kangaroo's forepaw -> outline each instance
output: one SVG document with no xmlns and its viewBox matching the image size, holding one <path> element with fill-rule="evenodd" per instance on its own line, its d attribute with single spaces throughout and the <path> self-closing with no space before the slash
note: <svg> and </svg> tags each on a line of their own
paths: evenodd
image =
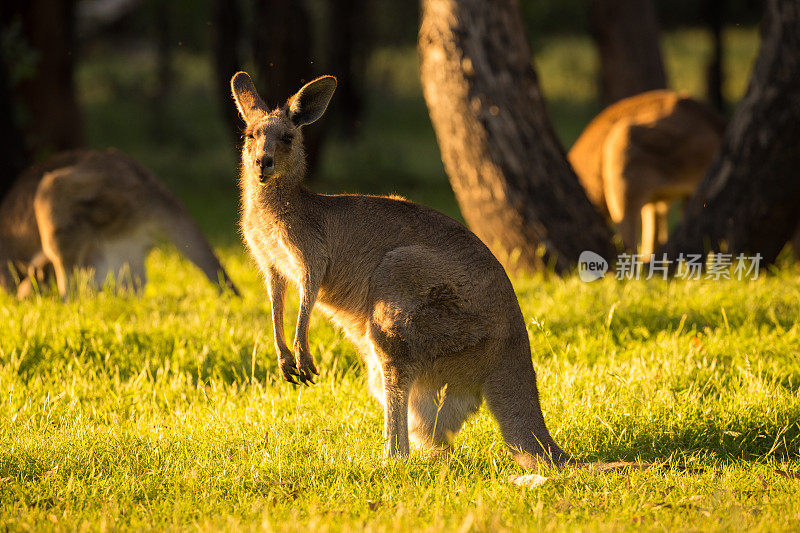
<svg viewBox="0 0 800 533">
<path fill-rule="evenodd" d="M 297 368 L 299 376 L 299 380 L 304 384 L 309 385 L 315 383 L 313 379 L 314 375 L 318 375 L 318 372 L 314 364 L 312 354 L 307 350 L 301 348 L 296 350 L 297 354 Z"/>
<path fill-rule="evenodd" d="M 293 384 L 297 384 L 297 379 L 299 375 L 293 354 L 287 350 L 279 353 L 279 366 L 281 375 L 285 381 Z"/>
</svg>

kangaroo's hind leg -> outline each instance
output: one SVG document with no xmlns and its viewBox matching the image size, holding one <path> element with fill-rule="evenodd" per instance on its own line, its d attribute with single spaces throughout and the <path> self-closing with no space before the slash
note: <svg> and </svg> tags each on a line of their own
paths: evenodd
<svg viewBox="0 0 800 533">
<path fill-rule="evenodd" d="M 481 399 L 480 390 L 467 391 L 422 379 L 414 384 L 410 392 L 409 411 L 409 434 L 412 444 L 419 449 L 446 449 L 467 418 L 476 412 L 480 405 Z"/>
<path fill-rule="evenodd" d="M 656 202 L 657 228 L 656 237 L 658 246 L 664 245 L 668 239 L 669 228 L 668 219 L 670 204 L 665 201 Z"/>
<path fill-rule="evenodd" d="M 373 323 L 369 329 L 369 358 L 372 362 L 371 374 L 379 369 L 381 381 L 381 390 L 373 390 L 373 394 L 382 399 L 384 410 L 384 455 L 388 458 L 409 456 L 408 416 L 409 394 L 414 379 L 413 368 L 408 363 L 407 349 L 402 341 L 388 335 L 378 326 Z M 378 376 L 372 374 L 371 381 Z"/>
<path fill-rule="evenodd" d="M 466 372 L 448 365 L 452 358 L 482 343 L 487 336 L 487 318 L 478 312 L 464 295 L 471 286 L 469 275 L 459 263 L 442 260 L 434 251 L 422 246 L 409 246 L 390 251 L 372 275 L 372 293 L 375 297 L 368 330 L 377 361 L 382 371 L 386 417 L 387 455 L 407 454 L 409 447 L 409 414 L 412 419 L 414 440 L 424 444 L 432 434 L 432 443 L 443 443 L 446 439 L 447 431 L 459 428 L 470 408 L 447 408 L 441 429 L 437 428 L 435 396 L 441 385 L 458 378 L 463 383 L 450 383 L 462 389 L 464 380 L 480 383 L 480 379 L 466 377 L 462 374 L 474 374 L 478 369 Z M 436 383 L 414 389 L 420 379 Z M 467 402 L 471 408 L 477 401 Z"/>
<path fill-rule="evenodd" d="M 21 282 L 17 289 L 17 298 L 20 300 L 27 298 L 33 293 L 36 287 L 40 287 L 48 281 L 50 275 L 54 273 L 52 264 L 43 251 L 39 250 L 33 257 L 28 265 L 27 271 L 27 275 Z"/>
<path fill-rule="evenodd" d="M 381 362 L 384 402 L 384 441 L 385 445 L 384 452 L 386 457 L 406 457 L 409 453 L 408 411 L 410 384 L 412 379 L 404 365 L 398 364 L 385 354 L 377 356 Z M 376 348 L 376 352 L 380 352 L 380 349 Z"/>
</svg>

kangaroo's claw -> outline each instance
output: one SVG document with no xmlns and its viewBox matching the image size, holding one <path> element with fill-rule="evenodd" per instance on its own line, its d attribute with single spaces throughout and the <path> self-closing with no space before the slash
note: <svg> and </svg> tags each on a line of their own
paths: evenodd
<svg viewBox="0 0 800 533">
<path fill-rule="evenodd" d="M 300 380 L 305 384 L 308 385 L 314 384 L 313 376 L 319 374 L 314 364 L 312 355 L 306 349 L 296 348 L 297 358 L 297 366 L 299 373 Z"/>
<path fill-rule="evenodd" d="M 315 381 L 313 380 L 311 375 L 307 373 L 302 373 L 299 378 L 302 383 L 306 385 L 311 385 L 315 384 Z"/>
<path fill-rule="evenodd" d="M 296 378 L 300 377 L 297 366 L 290 351 L 288 354 L 281 354 L 279 357 L 280 372 L 284 380 L 293 384 L 297 384 Z"/>
</svg>

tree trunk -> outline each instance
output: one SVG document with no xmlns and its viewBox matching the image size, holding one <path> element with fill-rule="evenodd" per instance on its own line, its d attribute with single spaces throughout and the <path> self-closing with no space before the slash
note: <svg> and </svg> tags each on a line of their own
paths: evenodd
<svg viewBox="0 0 800 533">
<path fill-rule="evenodd" d="M 672 234 L 663 251 L 674 260 L 680 252 L 706 255 L 709 250 L 751 255 L 759 252 L 763 257 L 762 265 L 772 263 L 797 226 L 800 215 L 800 74 L 800 4 L 795 0 L 767 0 L 761 31 L 762 41 L 746 94 L 740 103 L 722 141 L 722 146 L 686 208 L 685 218 Z"/>
<path fill-rule="evenodd" d="M 338 78 L 336 105 L 340 125 L 345 136 L 352 139 L 357 132 L 361 118 L 363 106 L 363 95 L 359 88 L 363 86 L 366 63 L 366 52 L 369 28 L 367 13 L 368 6 L 366 0 L 336 0 L 332 3 L 328 30 L 330 62 L 333 72 Z"/>
<path fill-rule="evenodd" d="M 28 145 L 34 155 L 45 155 L 50 152 L 80 147 L 84 142 L 82 119 L 74 88 L 73 73 L 76 52 L 74 33 L 74 22 L 75 0 L 31 0 L 18 4 L 25 36 L 29 44 L 38 54 L 34 75 L 26 78 L 18 85 L 16 93 L 18 101 L 24 105 L 27 115 L 27 122 L 24 126 L 27 134 Z"/>
<path fill-rule="evenodd" d="M 712 55 L 706 66 L 706 90 L 709 103 L 719 111 L 724 113 L 725 103 L 722 91 L 723 73 L 723 44 L 724 0 L 704 0 L 704 17 L 712 37 Z"/>
<path fill-rule="evenodd" d="M 516 0 L 485 1 L 481 0 L 423 0 L 419 40 L 423 92 L 437 137 L 446 170 L 467 224 L 489 247 L 507 269 L 535 270 L 551 264 L 558 273 L 575 265 L 582 250 L 592 250 L 610 260 L 613 251 L 607 226 L 587 198 L 549 122 L 536 76 L 531 64 L 529 47 Z"/>
<path fill-rule="evenodd" d="M 666 77 L 660 47 L 658 25 L 653 0 L 590 0 L 589 11 L 589 23 L 599 51 L 601 96 L 605 106 L 623 98 L 651 90 L 666 88 Z"/>
<path fill-rule="evenodd" d="M 0 144 L 0 189 L 0 202 L 18 176 L 29 163 L 28 153 L 23 141 L 22 133 L 19 127 L 16 110 L 11 96 L 12 90 L 8 69 L 3 57 L 0 57 L 0 136 L 3 140 Z M 1 25 L 1 31 L 5 25 Z"/>
<path fill-rule="evenodd" d="M 215 68 L 215 83 L 217 92 L 226 126 L 231 135 L 234 147 L 238 153 L 241 140 L 241 135 L 244 125 L 231 99 L 230 79 L 241 67 L 241 62 L 238 39 L 241 31 L 241 13 L 239 3 L 235 0 L 215 0 L 212 7 L 215 32 L 213 41 Z"/>
<path fill-rule="evenodd" d="M 256 68 L 254 79 L 260 94 L 270 108 L 281 105 L 305 83 L 313 79 L 316 73 L 312 55 L 312 45 L 310 31 L 310 20 L 302 1 L 268 0 L 256 0 L 254 4 L 253 19 L 253 52 Z M 313 177 L 320 154 L 327 122 L 323 121 L 303 131 L 309 178 Z"/>
<path fill-rule="evenodd" d="M 169 140 L 171 122 L 169 100 L 173 88 L 175 75 L 173 65 L 174 59 L 172 17 L 172 2 L 154 2 L 151 6 L 154 11 L 156 22 L 157 77 L 157 85 L 153 100 L 152 115 L 154 137 L 161 142 Z"/>
</svg>

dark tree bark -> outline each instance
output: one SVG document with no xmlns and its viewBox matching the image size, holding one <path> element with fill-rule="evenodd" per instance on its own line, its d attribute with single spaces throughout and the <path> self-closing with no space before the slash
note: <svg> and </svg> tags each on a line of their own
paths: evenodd
<svg viewBox="0 0 800 533">
<path fill-rule="evenodd" d="M 369 27 L 367 13 L 367 2 L 363 0 L 335 0 L 331 5 L 331 10 L 328 34 L 329 38 L 330 64 L 338 79 L 336 105 L 343 132 L 347 137 L 352 137 L 356 134 L 361 119 L 363 107 L 363 96 L 359 88 L 363 85 L 367 46 Z"/>
<path fill-rule="evenodd" d="M 22 132 L 18 125 L 17 112 L 13 103 L 11 82 L 4 58 L 0 57 L 0 139 L 4 139 L 0 143 L 0 194 L 0 201 L 2 199 L 18 176 L 29 163 L 29 154 L 23 142 Z"/>
<path fill-rule="evenodd" d="M 174 76 L 173 57 L 174 57 L 171 2 L 157 2 L 152 6 L 155 10 L 156 28 L 157 62 L 157 75 L 158 83 L 154 97 L 153 114 L 153 130 L 156 138 L 163 141 L 169 138 L 171 120 L 169 114 L 169 99 L 174 83 Z"/>
<path fill-rule="evenodd" d="M 592 250 L 610 259 L 613 253 L 608 227 L 588 200 L 549 122 L 535 73 L 530 63 L 530 51 L 516 0 L 489 2 L 482 0 L 423 0 L 419 44 L 423 91 L 449 178 L 467 223 L 507 268 L 533 270 L 551 264 L 558 273 L 575 265 L 582 250 Z"/>
<path fill-rule="evenodd" d="M 282 104 L 304 84 L 312 79 L 317 75 L 312 55 L 312 45 L 310 31 L 310 21 L 304 5 L 302 1 L 268 0 L 255 0 L 253 15 L 253 54 L 256 66 L 255 82 L 260 94 L 271 109 Z M 309 177 L 313 177 L 320 154 L 327 122 L 323 121 L 303 131 Z M 336 105 L 335 98 L 331 107 Z"/>
<path fill-rule="evenodd" d="M 721 148 L 686 208 L 685 218 L 675 230 L 662 251 L 674 260 L 680 252 L 706 255 L 710 250 L 749 254 L 761 253 L 766 264 L 772 263 L 797 226 L 800 215 L 800 74 L 800 4 L 795 0 L 767 0 L 761 31 L 761 46 L 747 89 L 724 136 Z"/>
<path fill-rule="evenodd" d="M 706 67 L 706 87 L 708 100 L 717 110 L 724 112 L 725 103 L 722 91 L 723 73 L 723 40 L 722 35 L 724 19 L 724 0 L 704 0 L 704 18 L 711 34 L 713 50 Z"/>
<path fill-rule="evenodd" d="M 240 6 L 236 0 L 214 0 L 212 8 L 215 31 L 213 39 L 215 70 L 215 84 L 227 130 L 230 132 L 234 147 L 238 152 L 244 125 L 232 101 L 230 82 L 233 75 L 242 68 L 238 38 L 242 30 Z"/>
<path fill-rule="evenodd" d="M 28 43 L 38 54 L 34 75 L 20 82 L 15 92 L 18 101 L 24 106 L 27 116 L 25 127 L 28 146 L 35 155 L 83 146 L 82 118 L 74 89 L 73 74 L 76 51 L 74 23 L 75 0 L 30 0 L 17 3 L 17 11 L 23 23 L 23 31 Z"/>
<path fill-rule="evenodd" d="M 659 32 L 655 8 L 652 0 L 590 0 L 589 10 L 589 23 L 599 51 L 601 96 L 605 106 L 623 98 L 647 91 L 666 87 L 666 77 L 659 40 Z"/>
</svg>

